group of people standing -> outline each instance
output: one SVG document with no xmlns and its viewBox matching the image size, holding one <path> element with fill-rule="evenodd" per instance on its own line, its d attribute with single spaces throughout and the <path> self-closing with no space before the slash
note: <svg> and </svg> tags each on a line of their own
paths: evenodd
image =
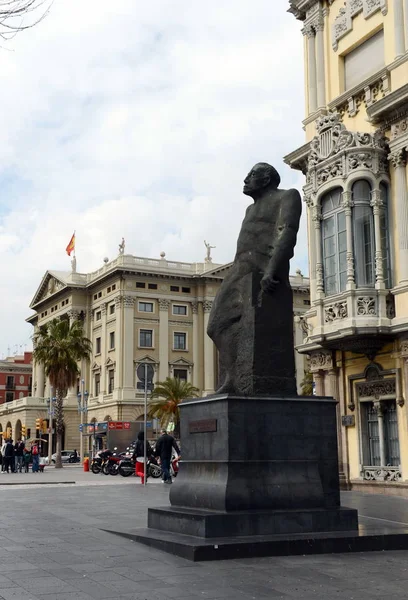
<svg viewBox="0 0 408 600">
<path fill-rule="evenodd" d="M 146 440 L 146 450 L 147 458 L 156 457 L 160 458 L 160 463 L 162 470 L 162 481 L 168 484 L 172 484 L 172 478 L 170 472 L 170 465 L 173 453 L 174 450 L 180 456 L 180 450 L 173 436 L 167 433 L 166 429 L 162 429 L 161 434 L 156 443 L 154 450 L 152 448 L 149 442 Z M 133 458 L 136 460 L 136 474 L 142 478 L 142 482 L 143 484 L 144 470 L 144 432 L 140 430 L 134 452 Z"/>
<path fill-rule="evenodd" d="M 39 449 L 37 443 L 32 443 L 30 448 L 26 448 L 25 442 L 20 439 L 14 443 L 12 439 L 8 439 L 3 441 L 1 448 L 1 473 L 22 473 L 24 467 L 24 472 L 28 474 L 30 462 L 32 462 L 32 472 L 39 472 Z"/>
</svg>

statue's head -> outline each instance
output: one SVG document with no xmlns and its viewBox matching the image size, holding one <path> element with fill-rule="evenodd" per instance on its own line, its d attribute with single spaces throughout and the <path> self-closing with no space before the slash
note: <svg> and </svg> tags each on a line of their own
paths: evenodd
<svg viewBox="0 0 408 600">
<path fill-rule="evenodd" d="M 267 163 L 257 163 L 248 174 L 244 181 L 243 193 L 250 196 L 255 199 L 260 196 L 264 192 L 266 188 L 277 189 L 280 183 L 280 176 L 274 167 Z"/>
</svg>

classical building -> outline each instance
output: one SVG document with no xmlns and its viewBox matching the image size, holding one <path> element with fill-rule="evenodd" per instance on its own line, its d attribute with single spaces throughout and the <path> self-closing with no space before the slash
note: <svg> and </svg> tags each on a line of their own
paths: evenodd
<svg viewBox="0 0 408 600">
<path fill-rule="evenodd" d="M 189 381 L 204 395 L 215 392 L 218 377 L 216 349 L 206 332 L 209 315 L 214 297 L 230 265 L 217 265 L 209 261 L 202 263 L 189 263 L 169 261 L 163 256 L 159 259 L 142 258 L 120 253 L 118 257 L 92 273 L 47 271 L 42 280 L 30 306 L 34 312 L 28 320 L 36 330 L 53 318 L 82 319 L 86 335 L 93 341 L 93 354 L 90 364 L 82 366 L 84 386 L 88 402 L 87 422 L 112 420 L 133 421 L 143 418 L 144 395 L 142 382 L 138 375 L 138 365 L 148 362 L 152 369 L 154 383 L 170 376 Z M 33 397 L 7 404 L 7 416 L 0 411 L 0 424 L 4 419 L 15 430 L 17 420 L 33 431 L 37 417 L 43 419 L 45 432 L 48 424 L 48 401 L 52 392 L 41 365 L 33 363 Z M 294 295 L 295 343 L 302 343 L 304 326 L 303 314 L 310 308 L 309 280 L 298 271 L 291 279 Z M 65 401 L 65 448 L 78 447 L 80 417 L 78 411 L 78 394 L 83 386 L 79 380 L 77 388 L 70 390 Z M 305 357 L 296 352 L 296 365 L 299 392 L 308 365 Z"/>
<path fill-rule="evenodd" d="M 22 398 L 31 395 L 32 383 L 32 352 L 24 352 L 24 354 L 12 356 L 0 361 L 0 404 L 8 403 L 18 398 Z"/>
<path fill-rule="evenodd" d="M 303 23 L 306 93 L 305 144 L 286 157 L 285 162 L 305 175 L 304 195 L 308 219 L 311 302 L 304 339 L 297 349 L 309 355 L 317 394 L 332 395 L 339 400 L 338 441 L 343 482 L 352 489 L 375 490 L 381 488 L 387 493 L 408 494 L 408 433 L 407 429 L 408 359 L 408 200 L 407 177 L 408 123 L 408 1 L 401 0 L 290 0 L 290 12 Z"/>
</svg>

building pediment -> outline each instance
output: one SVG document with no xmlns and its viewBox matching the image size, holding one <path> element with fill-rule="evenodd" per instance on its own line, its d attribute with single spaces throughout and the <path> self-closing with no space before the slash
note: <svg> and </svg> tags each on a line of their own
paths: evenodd
<svg viewBox="0 0 408 600">
<path fill-rule="evenodd" d="M 39 302 L 41 302 L 59 292 L 63 289 L 67 287 L 67 283 L 64 276 L 69 274 L 61 273 L 57 272 L 47 271 L 44 276 L 30 304 L 30 308 L 34 308 Z"/>
<path fill-rule="evenodd" d="M 193 363 L 183 358 L 179 358 L 179 359 L 173 361 L 169 361 L 169 365 L 173 366 L 174 367 L 192 367 L 193 365 Z"/>
</svg>

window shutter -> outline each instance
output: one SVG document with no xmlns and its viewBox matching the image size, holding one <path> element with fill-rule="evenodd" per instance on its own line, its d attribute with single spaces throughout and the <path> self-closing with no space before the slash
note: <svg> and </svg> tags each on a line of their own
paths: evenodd
<svg viewBox="0 0 408 600">
<path fill-rule="evenodd" d="M 384 32 L 381 30 L 352 51 L 344 57 L 345 90 L 350 89 L 366 79 L 371 75 L 380 70 L 385 66 L 384 49 Z"/>
</svg>

